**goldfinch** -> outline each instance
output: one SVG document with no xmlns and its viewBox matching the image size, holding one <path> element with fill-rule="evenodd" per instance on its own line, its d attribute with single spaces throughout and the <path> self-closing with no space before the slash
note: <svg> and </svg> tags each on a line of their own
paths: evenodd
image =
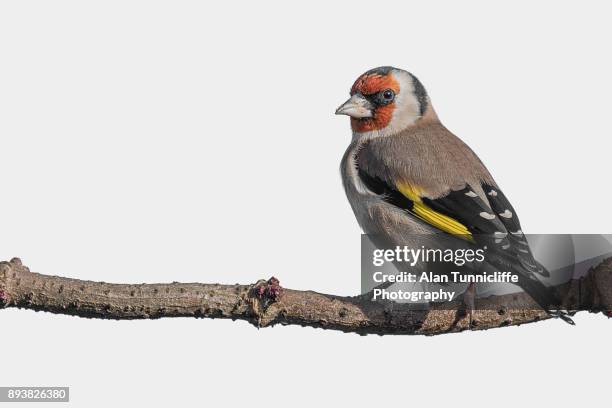
<svg viewBox="0 0 612 408">
<path fill-rule="evenodd" d="M 441 123 L 421 82 L 409 72 L 392 67 L 379 67 L 366 72 L 355 81 L 350 91 L 350 98 L 336 110 L 336 114 L 350 116 L 352 139 L 341 162 L 341 173 L 346 194 L 359 224 L 365 233 L 382 237 L 386 242 L 394 245 L 436 248 L 456 246 L 458 242 L 487 248 L 487 261 L 502 270 L 510 270 L 519 276 L 519 285 L 546 311 L 571 322 L 565 313 L 557 311 L 560 302 L 539 278 L 550 275 L 534 258 L 523 232 L 516 212 L 485 166 L 473 151 Z"/>
</svg>

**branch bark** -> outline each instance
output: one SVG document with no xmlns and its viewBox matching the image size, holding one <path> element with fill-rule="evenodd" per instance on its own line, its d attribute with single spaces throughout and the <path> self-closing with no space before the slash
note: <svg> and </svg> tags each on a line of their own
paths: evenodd
<svg viewBox="0 0 612 408">
<path fill-rule="evenodd" d="M 79 280 L 30 272 L 17 257 L 8 262 L 0 262 L 0 307 L 14 307 L 90 318 L 113 319 L 153 319 L 165 317 L 225 318 L 245 320 L 260 328 L 276 324 L 310 326 L 366 334 L 420 334 L 431 335 L 468 330 L 478 330 L 529 323 L 550 318 L 526 294 L 495 296 L 478 300 L 471 326 L 467 316 L 461 313 L 462 304 L 458 302 L 437 304 L 427 311 L 412 310 L 409 306 L 395 303 L 372 302 L 364 296 L 345 297 L 281 288 L 274 278 L 267 281 L 262 280 L 250 285 L 233 285 L 190 283 L 148 284 L 116 284 Z M 604 313 L 609 316 L 612 309 L 612 258 L 603 262 L 582 278 L 570 281 L 562 291 L 565 295 L 565 304 L 578 305 L 581 310 Z M 513 303 L 533 305 L 525 309 L 501 308 L 497 305 L 509 305 Z"/>
</svg>

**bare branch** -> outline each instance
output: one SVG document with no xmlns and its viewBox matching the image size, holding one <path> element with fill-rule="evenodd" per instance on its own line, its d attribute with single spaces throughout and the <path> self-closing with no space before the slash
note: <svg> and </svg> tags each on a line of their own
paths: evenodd
<svg viewBox="0 0 612 408">
<path fill-rule="evenodd" d="M 414 311 L 409 306 L 395 303 L 373 302 L 362 296 L 344 297 L 281 288 L 275 278 L 250 285 L 233 285 L 190 283 L 148 284 L 115 284 L 87 281 L 33 273 L 16 258 L 9 262 L 0 262 L 0 305 L 91 318 L 114 319 L 153 319 L 167 317 L 225 318 L 246 320 L 260 328 L 278 324 L 292 324 L 360 333 L 395 334 L 421 334 L 432 335 L 472 329 L 484 329 L 528 323 L 549 318 L 536 304 L 523 294 L 492 297 L 478 300 L 471 328 L 460 303 L 454 302 L 435 305 L 428 311 Z M 571 281 L 564 289 L 566 304 L 579 305 L 581 309 L 593 312 L 612 310 L 612 259 L 608 259 L 583 278 Z M 494 306 L 510 304 L 514 302 L 534 305 L 526 310 L 499 309 Z"/>
</svg>

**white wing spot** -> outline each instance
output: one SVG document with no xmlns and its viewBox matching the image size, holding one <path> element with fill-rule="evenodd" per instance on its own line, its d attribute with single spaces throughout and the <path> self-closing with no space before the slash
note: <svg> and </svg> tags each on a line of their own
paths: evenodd
<svg viewBox="0 0 612 408">
<path fill-rule="evenodd" d="M 507 232 L 495 231 L 494 234 L 497 237 L 505 238 L 507 236 Z"/>
<path fill-rule="evenodd" d="M 474 198 L 472 197 L 477 197 L 477 194 L 476 193 L 472 191 L 469 191 L 465 193 L 466 196 L 470 197 Z"/>
<path fill-rule="evenodd" d="M 510 232 L 514 235 L 521 235 L 523 234 L 522 230 L 518 229 L 520 230 L 518 230 L 514 232 Z"/>
<path fill-rule="evenodd" d="M 502 245 L 502 249 L 504 249 L 504 250 L 509 248 L 510 246 L 511 245 L 507 244 L 503 246 Z"/>
<path fill-rule="evenodd" d="M 513 215 L 512 212 L 507 209 L 504 212 L 499 214 L 501 217 L 508 218 L 512 218 Z"/>
<path fill-rule="evenodd" d="M 495 215 L 485 212 L 481 212 L 479 215 L 483 218 L 490 220 L 495 219 Z"/>
<path fill-rule="evenodd" d="M 493 197 L 495 197 L 499 194 L 494 190 L 490 190 L 487 194 Z"/>
</svg>

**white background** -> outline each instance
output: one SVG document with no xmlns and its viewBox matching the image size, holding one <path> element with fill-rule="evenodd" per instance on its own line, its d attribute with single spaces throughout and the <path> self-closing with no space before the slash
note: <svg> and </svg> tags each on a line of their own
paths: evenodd
<svg viewBox="0 0 612 408">
<path fill-rule="evenodd" d="M 608 187 L 611 79 L 609 8 L 605 2 L 513 2 L 506 7 L 488 2 L 389 2 L 335 1 L 320 5 L 290 2 L 102 1 L 5 1 L 0 4 L 0 260 L 18 256 L 34 271 L 109 282 L 189 281 L 247 283 L 274 275 L 287 287 L 350 295 L 359 291 L 359 230 L 341 187 L 338 164 L 350 137 L 348 118 L 333 116 L 334 109 L 347 98 L 350 85 L 361 72 L 378 65 L 393 65 L 413 71 L 425 85 L 443 122 L 481 156 L 520 214 L 524 230 L 531 233 L 610 233 L 612 226 L 608 211 L 612 193 Z M 574 328 L 556 320 L 505 329 L 430 337 L 360 336 L 300 327 L 280 327 L 258 330 L 244 322 L 215 320 L 99 321 L 13 309 L 0 311 L 0 385 L 70 385 L 72 406 L 233 406 L 430 405 L 515 406 L 520 402 L 565 406 L 608 400 L 609 378 L 597 372 L 610 365 L 610 323 L 600 315 L 579 314 Z"/>
</svg>

